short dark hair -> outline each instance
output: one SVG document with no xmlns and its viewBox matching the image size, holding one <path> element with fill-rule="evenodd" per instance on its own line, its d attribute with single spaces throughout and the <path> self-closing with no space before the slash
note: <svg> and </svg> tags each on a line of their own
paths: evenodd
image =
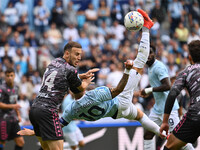
<svg viewBox="0 0 200 150">
<path fill-rule="evenodd" d="M 195 62 L 193 63 L 200 62 L 200 40 L 195 40 L 193 41 L 188 44 L 189 52 L 191 56 L 193 61 Z"/>
<path fill-rule="evenodd" d="M 82 48 L 82 47 L 79 43 L 71 41 L 67 43 L 64 48 L 64 52 L 67 51 L 71 51 L 71 50 L 73 47 L 78 48 Z"/>
<path fill-rule="evenodd" d="M 7 71 L 6 69 L 5 74 L 9 73 L 13 73 L 11 72 L 15 73 L 14 69 L 12 68 L 7 68 Z"/>
<path fill-rule="evenodd" d="M 156 49 L 154 45 L 151 44 L 150 46 L 150 50 L 151 50 L 155 53 L 156 53 Z"/>
</svg>

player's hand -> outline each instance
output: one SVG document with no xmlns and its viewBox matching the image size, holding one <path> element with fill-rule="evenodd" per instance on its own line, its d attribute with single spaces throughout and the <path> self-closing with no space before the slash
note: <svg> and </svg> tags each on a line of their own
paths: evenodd
<svg viewBox="0 0 200 150">
<path fill-rule="evenodd" d="M 139 92 L 139 96 L 143 98 L 147 98 L 150 94 L 146 94 L 144 90 L 144 89 L 140 91 Z"/>
<path fill-rule="evenodd" d="M 82 74 L 79 74 L 79 78 L 82 79 L 86 79 L 94 76 L 94 73 L 99 71 L 101 69 L 97 68 L 93 68 L 95 69 L 91 69 L 87 72 Z"/>
<path fill-rule="evenodd" d="M 18 135 L 25 136 L 31 136 L 35 135 L 35 132 L 32 130 L 25 128 L 24 129 L 17 132 Z"/>
<path fill-rule="evenodd" d="M 15 110 L 18 110 L 22 107 L 18 104 L 12 104 L 12 108 Z"/>
<path fill-rule="evenodd" d="M 133 65 L 133 61 L 131 60 L 126 60 L 128 61 L 124 62 L 125 66 L 125 68 L 129 70 L 132 69 Z"/>
<path fill-rule="evenodd" d="M 94 77 L 90 77 L 86 79 L 84 79 L 81 81 L 87 84 L 87 86 L 91 84 L 94 84 L 94 82 L 91 82 L 96 78 Z"/>
<path fill-rule="evenodd" d="M 164 130 L 166 133 L 166 135 L 168 135 L 169 125 L 168 123 L 162 123 L 160 127 L 160 134 L 161 136 Z"/>
</svg>

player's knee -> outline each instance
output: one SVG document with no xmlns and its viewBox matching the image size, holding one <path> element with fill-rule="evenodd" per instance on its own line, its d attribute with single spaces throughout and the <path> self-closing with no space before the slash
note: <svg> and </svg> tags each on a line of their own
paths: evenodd
<svg viewBox="0 0 200 150">
<path fill-rule="evenodd" d="M 21 137 L 17 140 L 16 141 L 16 145 L 20 147 L 23 147 L 25 143 L 24 139 Z"/>
<path fill-rule="evenodd" d="M 71 146 L 71 148 L 72 150 L 76 150 L 77 146 L 76 144 L 75 146 Z"/>
<path fill-rule="evenodd" d="M 85 145 L 84 141 L 80 141 L 79 143 L 79 147 L 84 147 Z"/>
</svg>

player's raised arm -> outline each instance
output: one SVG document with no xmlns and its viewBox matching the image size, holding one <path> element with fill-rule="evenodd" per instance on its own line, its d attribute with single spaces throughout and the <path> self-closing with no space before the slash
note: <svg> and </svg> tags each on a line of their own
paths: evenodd
<svg viewBox="0 0 200 150">
<path fill-rule="evenodd" d="M 125 70 L 123 75 L 120 81 L 117 86 L 118 87 L 112 88 L 111 87 L 111 92 L 112 98 L 116 97 L 118 95 L 122 92 L 126 85 L 128 80 L 129 74 L 130 69 L 133 67 L 133 61 L 129 60 L 128 60 L 124 63 L 125 65 Z"/>
</svg>

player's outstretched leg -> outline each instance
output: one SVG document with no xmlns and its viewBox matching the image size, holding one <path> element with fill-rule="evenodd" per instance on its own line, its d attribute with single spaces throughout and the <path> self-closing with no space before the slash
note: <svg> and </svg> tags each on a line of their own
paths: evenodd
<svg viewBox="0 0 200 150">
<path fill-rule="evenodd" d="M 143 68 L 146 63 L 147 60 L 149 55 L 150 47 L 149 30 L 153 25 L 154 24 L 152 20 L 149 17 L 147 13 L 140 9 L 138 9 L 138 13 L 139 12 L 143 15 L 144 19 L 144 24 L 142 30 L 142 36 L 139 47 L 137 56 L 135 60 L 134 61 L 134 67 L 139 68 Z"/>
</svg>

